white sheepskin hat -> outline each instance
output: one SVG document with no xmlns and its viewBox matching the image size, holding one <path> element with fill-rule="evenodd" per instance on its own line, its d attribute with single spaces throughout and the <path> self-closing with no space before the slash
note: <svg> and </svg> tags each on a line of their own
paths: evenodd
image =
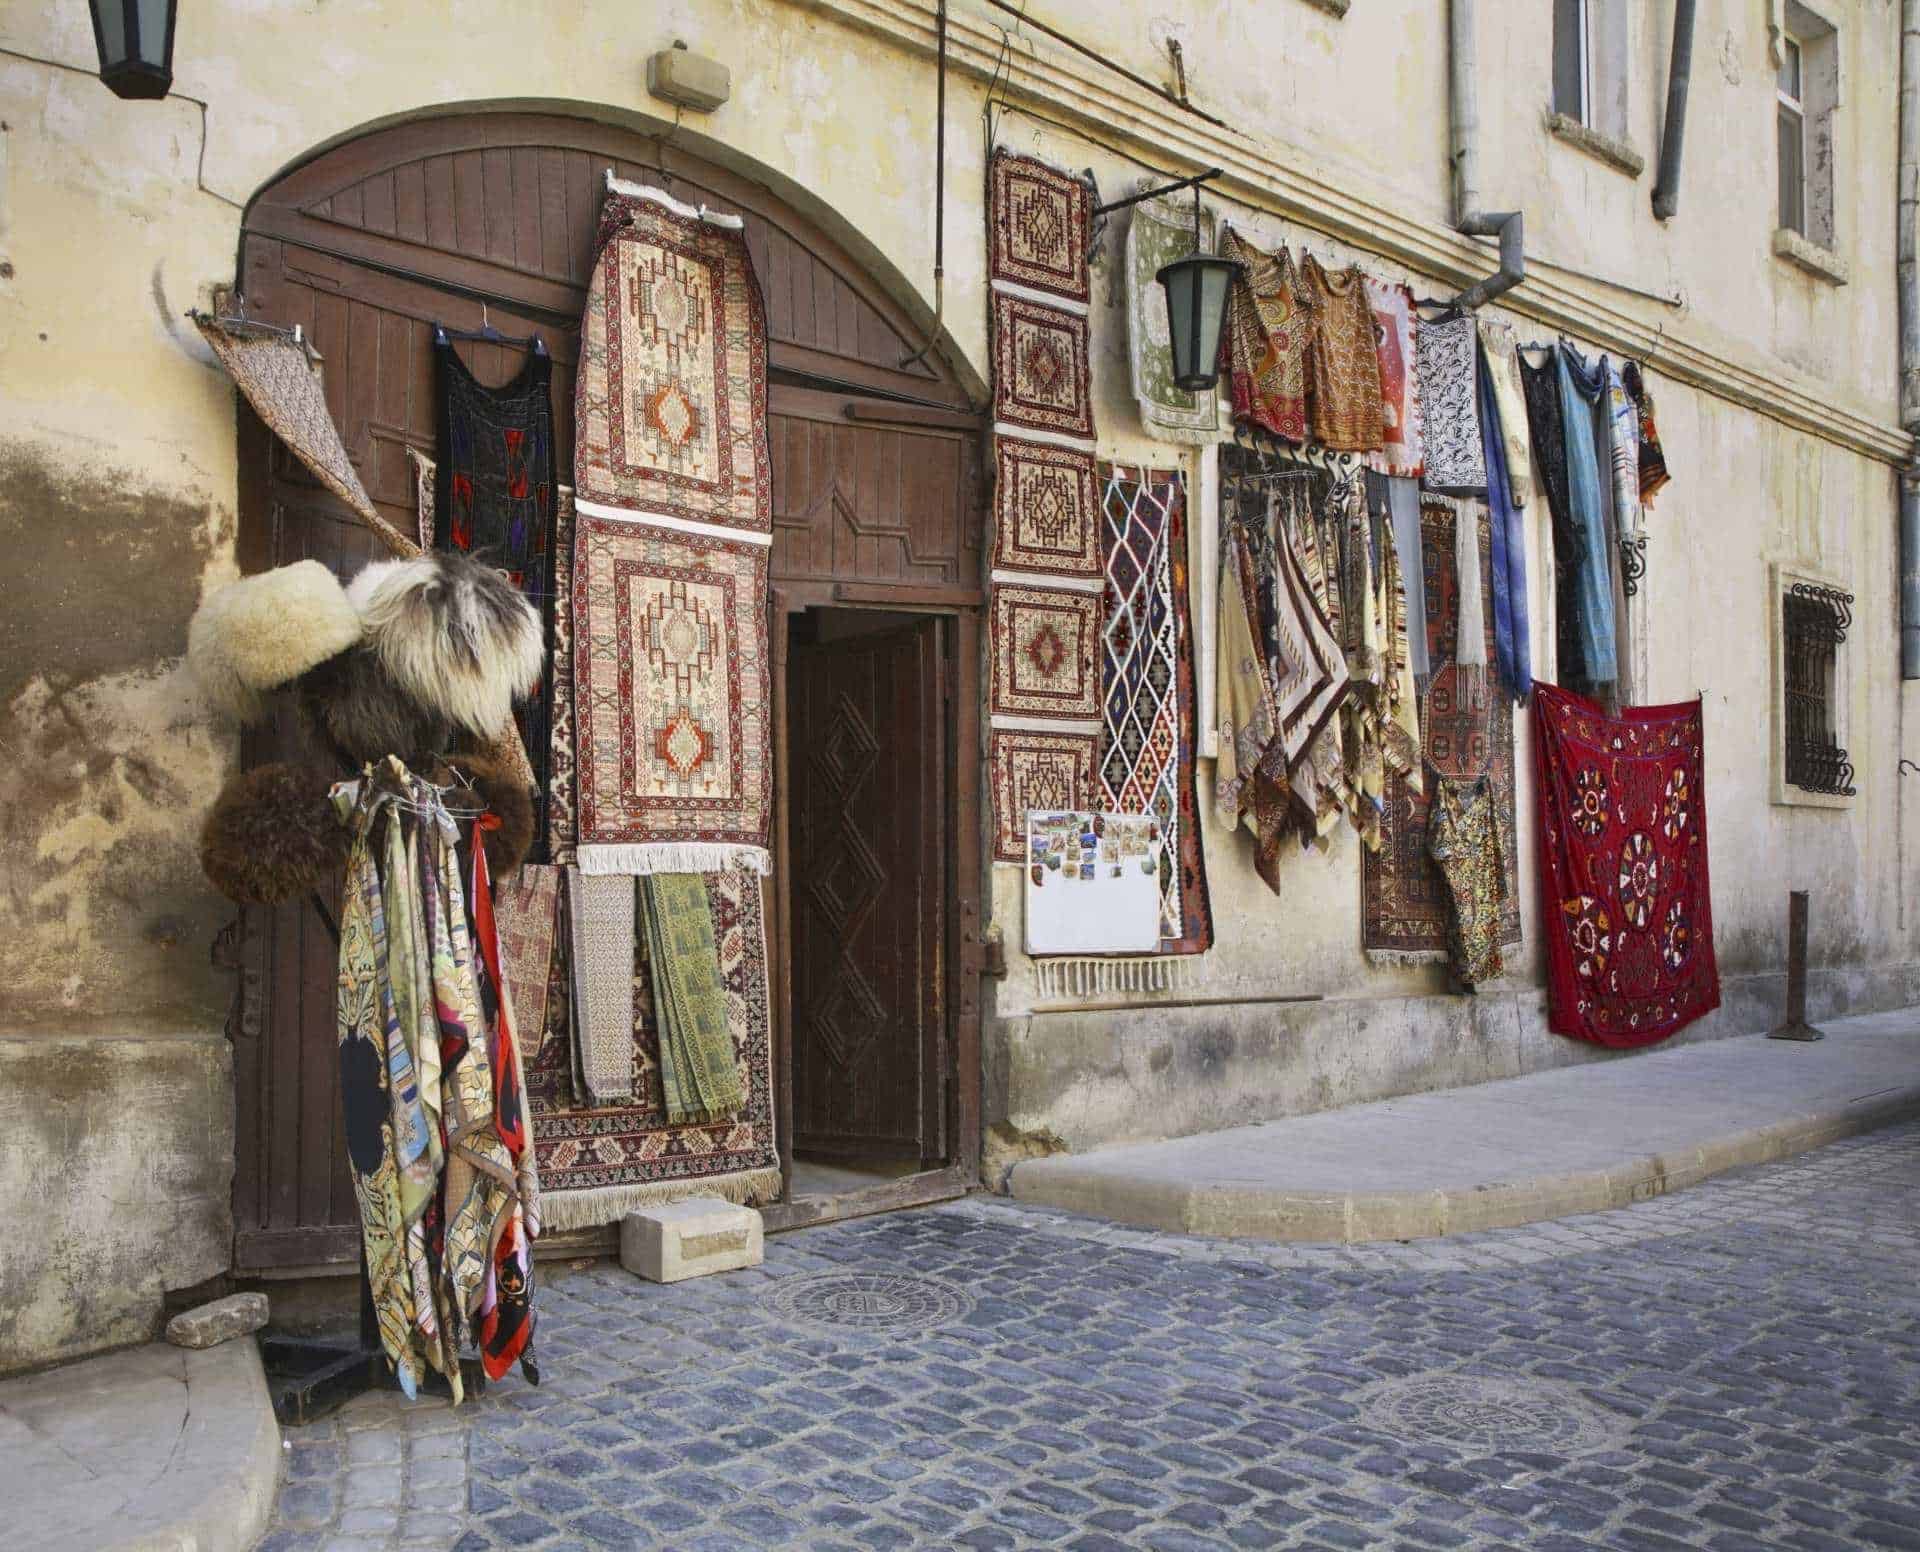
<svg viewBox="0 0 1920 1552">
<path fill-rule="evenodd" d="M 437 551 L 414 559 L 375 562 L 360 570 L 346 592 L 359 615 L 364 639 L 395 683 L 414 699 L 483 739 L 499 735 L 509 726 L 514 698 L 525 696 L 538 682 L 545 655 L 541 617 L 505 573 L 462 555 Z"/>
<path fill-rule="evenodd" d="M 360 618 L 337 579 L 322 562 L 309 559 L 243 578 L 207 597 L 189 623 L 188 668 L 209 699 L 220 709 L 248 721 L 260 714 L 263 696 L 358 643 L 362 633 Z"/>
</svg>

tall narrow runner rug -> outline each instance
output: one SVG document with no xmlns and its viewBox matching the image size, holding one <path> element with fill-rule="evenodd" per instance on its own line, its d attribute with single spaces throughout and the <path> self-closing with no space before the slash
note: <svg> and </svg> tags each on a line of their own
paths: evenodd
<svg viewBox="0 0 1920 1552">
<path fill-rule="evenodd" d="M 1102 737 L 1098 761 L 1099 807 L 1113 814 L 1153 816 L 1163 851 L 1160 869 L 1161 919 L 1159 953 L 1200 954 L 1212 945 L 1212 927 L 1195 790 L 1195 700 L 1191 625 L 1189 621 L 1185 481 L 1178 471 L 1105 466 L 1102 541 L 1106 589 L 1102 647 Z"/>
<path fill-rule="evenodd" d="M 1085 181 L 1036 159 L 996 150 L 989 163 L 988 222 L 996 470 L 992 575 L 989 762 L 995 858 L 1015 862 L 1025 856 L 1027 812 L 1035 808 L 1078 810 L 1093 806 L 1092 774 L 1099 741 L 1100 518 L 1092 439 L 1088 308 L 1092 282 L 1087 257 L 1092 198 Z"/>
</svg>

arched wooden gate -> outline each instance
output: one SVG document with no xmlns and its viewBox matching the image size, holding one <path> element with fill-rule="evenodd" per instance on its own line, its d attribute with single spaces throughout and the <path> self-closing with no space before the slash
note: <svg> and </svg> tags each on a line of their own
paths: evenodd
<svg viewBox="0 0 1920 1552">
<path fill-rule="evenodd" d="M 833 238 L 762 186 L 668 149 L 607 124 L 558 115 L 466 114 L 381 129 L 322 154 L 277 181 L 248 207 L 239 280 L 253 317 L 303 327 L 323 356 L 329 404 L 367 490 L 396 527 L 415 521 L 409 447 L 434 452 L 433 323 L 544 335 L 554 359 L 554 413 L 561 479 L 571 468 L 578 327 L 606 170 L 742 216 L 767 305 L 775 540 L 773 645 L 779 691 L 776 982 L 776 1062 L 782 1146 L 829 1161 L 878 1165 L 891 1180 L 848 1201 L 798 1197 L 769 1214 L 776 1223 L 953 1193 L 977 1174 L 979 1087 L 977 965 L 980 906 L 978 650 L 982 572 L 981 421 L 937 354 L 918 359 L 912 322 Z M 234 1030 L 236 1084 L 235 1269 L 261 1273 L 351 1265 L 358 1233 L 335 1086 L 334 945 L 309 907 L 250 912 L 242 942 L 243 991 Z M 372 537 L 241 407 L 240 563 L 249 572 L 313 556 L 345 576 L 381 553 Z M 288 718 L 247 738 L 247 763 L 302 756 L 298 728 Z M 516 351 L 479 344 L 462 353 L 483 381 L 504 381 L 518 366 Z"/>
</svg>

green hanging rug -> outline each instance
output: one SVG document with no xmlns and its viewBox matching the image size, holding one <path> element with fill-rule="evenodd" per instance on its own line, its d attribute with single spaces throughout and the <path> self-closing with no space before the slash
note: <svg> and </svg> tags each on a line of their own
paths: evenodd
<svg viewBox="0 0 1920 1552">
<path fill-rule="evenodd" d="M 725 1000 L 705 881 L 699 874 L 645 874 L 636 880 L 653 979 L 660 1048 L 660 1069 L 668 1120 L 674 1124 L 708 1122 L 737 1112 L 744 1105 L 744 1094 L 727 1021 Z"/>
</svg>

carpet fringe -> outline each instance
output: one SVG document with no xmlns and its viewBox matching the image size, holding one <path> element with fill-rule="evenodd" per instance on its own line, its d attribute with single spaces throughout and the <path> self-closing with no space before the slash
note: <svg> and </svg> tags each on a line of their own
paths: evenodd
<svg viewBox="0 0 1920 1552">
<path fill-rule="evenodd" d="M 633 876 L 673 873 L 716 873 L 739 867 L 762 876 L 771 875 L 772 867 L 769 849 L 758 845 L 698 842 L 661 842 L 634 844 L 579 844 L 576 862 L 581 873 L 598 876 L 626 875 Z"/>
<path fill-rule="evenodd" d="M 1369 962 L 1375 966 L 1408 968 L 1434 964 L 1447 964 L 1448 956 L 1444 949 L 1410 949 L 1400 950 L 1376 948 L 1366 948 L 1365 954 Z"/>
<path fill-rule="evenodd" d="M 1159 956 L 1147 958 L 1053 957 L 1035 960 L 1036 988 L 1041 998 L 1083 997 L 1142 992 L 1167 992 L 1183 989 L 1191 985 L 1191 961 L 1189 957 Z"/>
<path fill-rule="evenodd" d="M 543 1193 L 541 1199 L 542 1230 L 556 1233 L 616 1223 L 629 1212 L 702 1196 L 717 1196 L 739 1205 L 760 1206 L 777 1199 L 781 1186 L 781 1170 L 777 1166 L 701 1178 L 646 1182 L 602 1187 L 588 1190 Z"/>
</svg>

